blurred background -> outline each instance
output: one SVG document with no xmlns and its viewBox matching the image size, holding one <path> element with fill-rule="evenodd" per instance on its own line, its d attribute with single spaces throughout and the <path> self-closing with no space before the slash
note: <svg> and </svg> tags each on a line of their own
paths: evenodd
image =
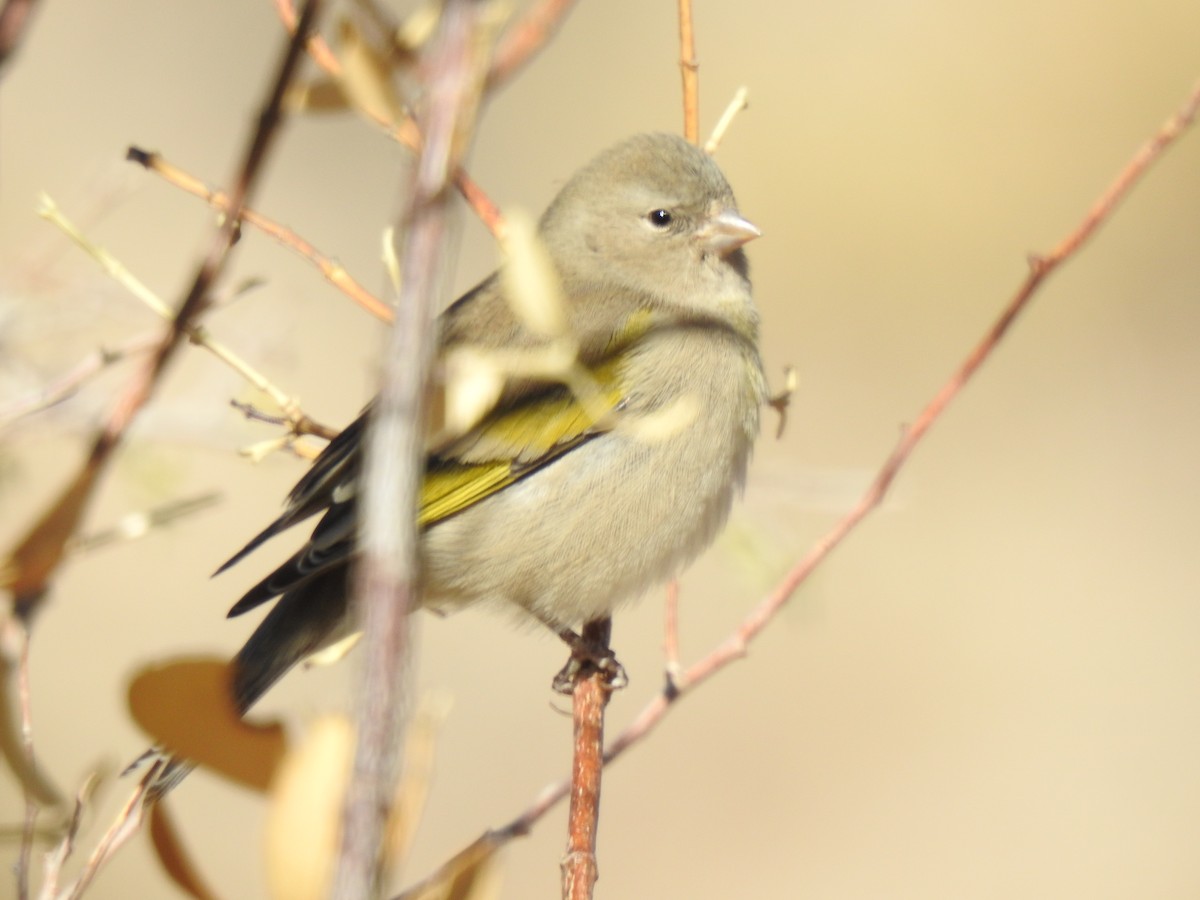
<svg viewBox="0 0 1200 900">
<path fill-rule="evenodd" d="M 743 660 L 681 704 L 657 733 L 609 770 L 603 791 L 598 898 L 1200 897 L 1200 529 L 1200 134 L 1175 147 L 1081 255 L 1056 276 L 905 469 L 887 503 L 815 575 Z M 1052 248 L 1200 77 L 1200 5 L 1183 0 L 1096 4 L 1075 0 L 971 4 L 932 0 L 814 4 L 749 0 L 695 6 L 704 135 L 740 84 L 751 98 L 717 154 L 746 214 L 765 234 L 749 248 L 771 379 L 795 364 L 800 380 L 782 440 L 769 416 L 745 497 L 723 539 L 683 578 L 681 634 L 685 663 L 707 651 L 853 502 L 901 432 L 987 327 L 1024 276 L 1026 253 Z M 155 290 L 177 303 L 213 226 L 207 207 L 122 160 L 129 143 L 156 150 L 213 185 L 230 177 L 284 43 L 270 3 L 46 0 L 0 86 L 0 405 L 14 401 L 96 349 L 156 328 L 156 321 L 33 211 L 42 189 Z M 33 635 L 32 676 L 37 747 L 49 772 L 69 793 L 97 764 L 124 765 L 146 742 L 126 713 L 125 686 L 137 668 L 180 653 L 232 653 L 255 622 L 223 618 L 228 605 L 287 548 L 274 546 L 215 581 L 208 574 L 272 516 L 305 463 L 280 453 L 254 466 L 236 452 L 277 432 L 230 409 L 229 399 L 260 400 L 213 358 L 193 349 L 175 366 L 104 485 L 86 528 L 103 529 L 128 512 L 216 489 L 223 501 L 146 538 L 80 556 L 67 566 Z M 404 880 L 419 878 L 486 828 L 506 822 L 568 768 L 570 721 L 547 687 L 564 654 L 555 640 L 473 611 L 447 619 L 419 616 L 417 688 L 450 694 L 428 809 Z M 674 2 L 581 2 L 548 49 L 486 108 L 469 169 L 500 204 L 539 211 L 569 174 L 601 148 L 634 131 L 682 129 Z M 209 316 L 207 325 L 330 424 L 346 423 L 372 393 L 384 331 L 300 259 L 247 229 L 227 283 L 256 276 L 266 285 Z M 381 232 L 400 209 L 404 151 L 349 113 L 291 121 L 255 202 L 382 293 Z M 0 432 L 0 547 L 10 547 L 80 462 L 86 436 L 130 370 L 112 371 L 69 402 Z M 201 773 L 171 798 L 185 839 L 219 897 L 264 897 L 261 798 Z M 614 641 L 632 682 L 609 706 L 612 734 L 661 686 L 662 598 L 657 594 L 617 617 Z M 565 815 L 561 809 L 503 854 L 503 897 L 557 897 Z M 358 673 L 350 663 L 291 675 L 260 707 L 299 734 L 317 713 L 342 708 Z M 92 898 L 174 895 L 141 838 L 99 877 Z M 467 288 L 494 267 L 498 253 L 483 227 L 461 208 L 455 290 Z M 129 786 L 108 786 L 81 842 L 87 851 Z M 20 792 L 0 776 L 3 825 L 21 821 Z"/>
</svg>

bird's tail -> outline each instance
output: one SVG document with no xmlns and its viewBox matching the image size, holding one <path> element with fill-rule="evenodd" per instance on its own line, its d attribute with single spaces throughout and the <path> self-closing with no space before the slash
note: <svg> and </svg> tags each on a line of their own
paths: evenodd
<svg viewBox="0 0 1200 900">
<path fill-rule="evenodd" d="M 348 582 L 349 565 L 344 564 L 316 574 L 282 595 L 233 660 L 231 688 L 235 707 L 242 716 L 266 691 L 295 665 L 314 653 L 336 642 L 350 633 L 354 627 L 349 612 Z M 196 765 L 163 749 L 156 747 L 145 752 L 126 769 L 126 774 L 154 760 L 161 760 L 162 764 L 147 788 L 147 802 L 153 802 L 177 786 Z"/>
</svg>

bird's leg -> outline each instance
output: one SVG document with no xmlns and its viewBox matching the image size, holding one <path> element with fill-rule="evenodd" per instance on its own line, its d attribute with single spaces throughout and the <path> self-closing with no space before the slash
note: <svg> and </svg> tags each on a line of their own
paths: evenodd
<svg viewBox="0 0 1200 900">
<path fill-rule="evenodd" d="M 590 675 L 597 670 L 603 674 L 610 689 L 620 689 L 628 685 L 628 677 L 609 645 L 611 630 L 611 619 L 606 617 L 586 624 L 580 634 L 564 627 L 550 626 L 568 646 L 571 652 L 568 661 L 552 681 L 552 688 L 558 693 L 570 695 L 577 681 Z"/>
</svg>

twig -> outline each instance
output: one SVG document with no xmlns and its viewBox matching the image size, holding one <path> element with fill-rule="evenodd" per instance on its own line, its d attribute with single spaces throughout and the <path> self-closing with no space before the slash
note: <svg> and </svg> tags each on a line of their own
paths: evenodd
<svg viewBox="0 0 1200 900">
<path fill-rule="evenodd" d="M 39 519 L 13 551 L 5 565 L 5 584 L 13 593 L 16 618 L 27 624 L 45 596 L 100 478 L 134 418 L 150 398 L 163 372 L 206 304 L 209 287 L 221 273 L 236 235 L 239 213 L 256 180 L 277 127 L 281 98 L 301 57 L 299 39 L 290 43 L 240 170 L 227 219 L 217 232 L 184 300 L 149 363 L 129 383 L 94 440 L 87 461 L 50 509 Z M 141 801 L 146 781 L 94 854 L 69 895 L 78 896 L 99 868 L 136 828 L 141 818 Z M 310 0 L 303 13 L 300 34 L 309 33 L 319 3 Z"/>
<path fill-rule="evenodd" d="M 375 895 L 387 861 L 381 851 L 399 753 L 401 723 L 408 607 L 413 606 L 417 575 L 416 509 L 422 465 L 426 396 L 434 353 L 434 324 L 443 267 L 449 181 L 465 149 L 485 75 L 476 38 L 485 8 L 478 0 L 449 0 L 444 7 L 438 35 L 427 63 L 428 104 L 424 120 L 425 140 L 414 174 L 401 259 L 404 276 L 381 385 L 368 432 L 365 458 L 361 541 L 355 600 L 364 631 L 363 689 L 360 696 L 353 776 L 347 792 L 334 896 L 349 900 Z"/>
<path fill-rule="evenodd" d="M 6 0 L 0 12 L 0 69 L 4 66 L 15 52 L 28 28 L 32 12 L 36 4 L 36 0 Z"/>
<path fill-rule="evenodd" d="M 322 36 L 314 33 L 309 38 L 306 44 L 306 50 L 319 67 L 331 74 L 340 74 L 340 63 Z M 297 26 L 297 13 L 292 0 L 273 0 L 277 14 L 290 33 L 294 34 Z"/>
<path fill-rule="evenodd" d="M 911 452 L 981 364 L 994 351 L 1017 315 L 1024 309 L 1049 274 L 1071 258 L 1107 219 L 1138 181 L 1176 139 L 1194 122 L 1200 109 L 1200 84 L 1181 107 L 1135 154 L 1074 229 L 1048 255 L 1030 258 L 1030 272 L 989 330 L 917 418 L 883 464 L 877 477 L 856 506 L 809 551 L 724 641 L 682 673 L 673 692 L 668 689 L 655 696 L 609 746 L 603 757 L 607 765 L 648 735 L 660 723 L 674 702 L 744 655 L 750 642 L 761 632 L 815 568 L 879 503 Z M 570 782 L 566 779 L 546 786 L 532 804 L 504 827 L 489 830 L 459 855 L 484 846 L 493 851 L 514 838 L 528 834 L 534 824 L 570 792 Z"/>
<path fill-rule="evenodd" d="M 611 692 L 606 671 L 597 669 L 577 679 L 573 690 L 574 745 L 568 823 L 569 833 L 567 851 L 562 863 L 562 897 L 566 900 L 590 900 L 598 874 L 596 847 L 601 789 L 604 712 Z M 608 648 L 611 634 L 611 618 L 607 618 L 586 624 L 580 637 L 590 646 Z"/>
<path fill-rule="evenodd" d="M 392 322 L 394 315 L 393 310 L 354 279 L 341 264 L 323 254 L 314 246 L 292 230 L 249 208 L 242 211 L 242 221 L 253 226 L 311 262 L 331 284 L 368 312 L 385 322 Z M 228 209 L 229 198 L 224 192 L 211 189 L 198 179 L 164 159 L 161 154 L 130 146 L 127 151 L 126 158 L 157 174 L 173 185 L 204 200 L 213 208 L 223 211 Z"/>
<path fill-rule="evenodd" d="M 156 332 L 134 337 L 113 348 L 100 348 L 93 351 L 66 371 L 41 387 L 18 398 L 0 408 L 0 430 L 20 419 L 56 405 L 73 395 L 82 385 L 105 369 L 129 357 L 146 352 L 158 344 L 161 336 Z"/>
<path fill-rule="evenodd" d="M 454 184 L 476 215 L 495 237 L 504 237 L 504 220 L 499 208 L 462 167 L 456 167 L 453 173 Z M 416 124 L 410 117 L 396 123 L 371 110 L 363 109 L 362 112 L 399 143 L 415 152 L 419 152 L 421 144 L 421 134 Z M 309 43 L 314 61 L 331 77 L 337 80 L 342 78 L 343 72 L 340 62 L 321 38 L 315 38 Z M 292 0 L 273 0 L 282 22 L 290 30 L 294 30 L 295 15 Z"/>
<path fill-rule="evenodd" d="M 680 39 L 680 64 L 682 76 L 684 118 L 684 137 L 693 144 L 699 144 L 699 96 L 698 63 L 696 57 L 691 0 L 678 0 Z"/>
<path fill-rule="evenodd" d="M 22 629 L 20 636 L 21 642 L 18 663 L 18 686 L 21 716 L 21 736 L 25 760 L 31 772 L 36 772 L 37 768 L 33 737 L 32 710 L 29 677 L 29 635 L 27 629 Z M 28 897 L 30 862 L 40 804 L 31 786 L 22 782 L 25 809 L 21 841 L 16 868 L 17 895 L 22 900 Z"/>
<path fill-rule="evenodd" d="M 157 777 L 166 760 L 157 759 L 150 767 L 91 855 L 77 879 L 61 893 L 55 896 L 52 900 L 77 900 L 92 882 L 100 870 L 139 829 L 146 810 L 146 792 L 148 787 Z"/>
<path fill-rule="evenodd" d="M 204 327 L 190 322 L 181 326 L 181 330 L 191 342 L 207 350 L 236 372 L 257 389 L 267 394 L 283 411 L 295 434 L 311 433 L 328 434 L 330 430 L 314 422 L 299 406 L 298 402 L 281 389 L 234 351 L 214 338 Z M 43 194 L 38 212 L 67 235 L 88 254 L 114 279 L 166 321 L 173 322 L 176 318 L 169 306 L 122 264 L 102 248 L 91 242 L 57 207 L 51 198 Z"/>
<path fill-rule="evenodd" d="M 679 579 L 672 579 L 666 586 L 664 609 L 664 643 L 665 673 L 665 691 L 675 692 L 675 683 L 681 670 L 678 627 L 679 589 Z"/>
<path fill-rule="evenodd" d="M 202 494 L 170 502 L 151 509 L 129 513 L 121 517 L 116 524 L 104 529 L 80 536 L 71 542 L 71 553 L 89 552 L 114 543 L 135 540 L 144 536 L 154 529 L 163 527 L 179 519 L 215 505 L 222 497 L 216 491 Z"/>
<path fill-rule="evenodd" d="M 792 396 L 797 388 L 798 378 L 796 369 L 790 365 L 785 367 L 784 374 L 784 387 L 768 399 L 767 405 L 774 409 L 778 416 L 778 422 L 776 433 L 777 440 L 783 437 L 787 424 L 787 416 Z"/>
<path fill-rule="evenodd" d="M 857 505 L 807 553 L 728 638 L 685 671 L 678 684 L 680 696 L 699 685 L 729 663 L 744 656 L 748 645 L 768 624 L 822 560 L 882 501 L 895 477 L 922 438 L 981 365 L 991 355 L 1017 316 L 1028 304 L 1044 280 L 1087 241 L 1153 162 L 1194 121 L 1200 104 L 1200 86 L 1196 88 L 1181 109 L 1136 154 L 1095 203 L 1083 219 L 1047 256 L 1031 258 L 1029 274 L 981 340 L 908 428 Z M 660 696 L 647 705 L 631 725 L 614 741 L 605 755 L 609 762 L 649 732 L 665 713 L 669 700 Z"/>
<path fill-rule="evenodd" d="M 497 89 L 507 83 L 545 44 L 554 34 L 577 0 L 541 0 L 526 11 L 521 19 L 508 29 L 496 47 L 488 74 L 486 87 L 489 91 Z"/>
<path fill-rule="evenodd" d="M 287 426 L 294 436 L 299 436 L 310 434 L 328 441 L 337 436 L 338 431 L 313 420 L 305 414 L 301 413 L 298 418 L 290 419 L 286 416 L 272 415 L 264 412 L 250 403 L 235 400 L 231 400 L 230 405 L 242 413 L 248 420 L 261 422 L 278 426 Z"/>
<path fill-rule="evenodd" d="M 736 115 L 748 107 L 748 89 L 744 86 L 737 89 L 734 96 L 722 114 L 709 138 L 705 143 L 704 149 L 707 154 L 714 155 Z"/>
<path fill-rule="evenodd" d="M 44 860 L 42 893 L 43 897 L 53 897 L 57 891 L 58 881 L 61 876 L 63 866 L 73 851 L 82 821 L 83 813 L 99 781 L 98 776 L 94 773 L 86 778 L 76 794 L 74 805 L 61 838 L 55 848 L 47 853 Z"/>
</svg>

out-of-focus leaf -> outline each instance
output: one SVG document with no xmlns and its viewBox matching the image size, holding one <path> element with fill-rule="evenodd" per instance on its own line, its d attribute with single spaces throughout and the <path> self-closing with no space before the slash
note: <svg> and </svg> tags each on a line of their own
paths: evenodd
<svg viewBox="0 0 1200 900">
<path fill-rule="evenodd" d="M 342 19 L 339 29 L 342 69 L 341 87 L 353 106 L 362 109 L 369 117 L 395 124 L 403 120 L 404 114 L 392 78 L 393 66 L 388 56 L 378 51 L 362 34 L 351 19 Z"/>
<path fill-rule="evenodd" d="M 147 668 L 136 674 L 129 687 L 128 700 L 132 717 L 155 741 L 173 752 L 254 790 L 265 791 L 286 751 L 286 743 L 282 727 L 278 722 L 259 725 L 246 722 L 239 717 L 232 701 L 229 663 L 213 657 L 170 660 Z"/>
<path fill-rule="evenodd" d="M 352 728 L 344 718 L 331 716 L 316 720 L 304 741 L 283 759 L 271 792 L 266 827 L 266 869 L 272 896 L 289 900 L 317 900 L 326 896 L 332 879 L 338 848 L 341 812 L 353 746 Z"/>
<path fill-rule="evenodd" d="M 170 879 L 189 896 L 201 900 L 212 900 L 216 896 L 204 882 L 190 856 L 183 845 L 173 821 L 167 810 L 166 801 L 162 799 L 151 807 L 149 828 L 152 844 L 158 859 Z"/>
<path fill-rule="evenodd" d="M 502 271 L 505 287 L 505 295 L 514 313 L 532 333 L 545 338 L 559 338 L 570 337 L 560 281 L 546 249 L 538 236 L 535 220 L 521 209 L 510 209 L 506 216 L 507 226 L 505 244 L 507 263 Z"/>
<path fill-rule="evenodd" d="M 393 865 L 406 858 L 423 813 L 432 780 L 438 735 L 450 709 L 449 696 L 431 695 L 422 699 L 406 732 L 403 770 L 388 825 L 384 851 L 389 864 Z"/>
<path fill-rule="evenodd" d="M 350 108 L 350 103 L 341 85 L 332 79 L 323 78 L 310 81 L 295 81 L 289 88 L 285 96 L 284 105 L 289 112 L 327 113 L 334 112 L 342 112 Z"/>
<path fill-rule="evenodd" d="M 0 589 L 11 590 L 17 613 L 26 619 L 44 595 L 50 579 L 64 556 L 67 543 L 77 530 L 81 518 L 91 497 L 108 452 L 107 450 L 92 455 L 68 487 L 27 533 L 0 566 Z"/>
<path fill-rule="evenodd" d="M 441 427 L 431 430 L 430 442 L 435 446 L 463 435 L 493 409 L 505 386 L 506 374 L 495 358 L 472 346 L 455 347 L 447 353 L 443 362 L 442 405 L 435 409 L 440 416 L 432 423 Z"/>
<path fill-rule="evenodd" d="M 395 900 L 494 900 L 499 897 L 499 879 L 494 867 L 493 861 L 500 847 L 499 841 L 485 834 L 450 860 L 432 878 L 398 896 Z"/>
</svg>

